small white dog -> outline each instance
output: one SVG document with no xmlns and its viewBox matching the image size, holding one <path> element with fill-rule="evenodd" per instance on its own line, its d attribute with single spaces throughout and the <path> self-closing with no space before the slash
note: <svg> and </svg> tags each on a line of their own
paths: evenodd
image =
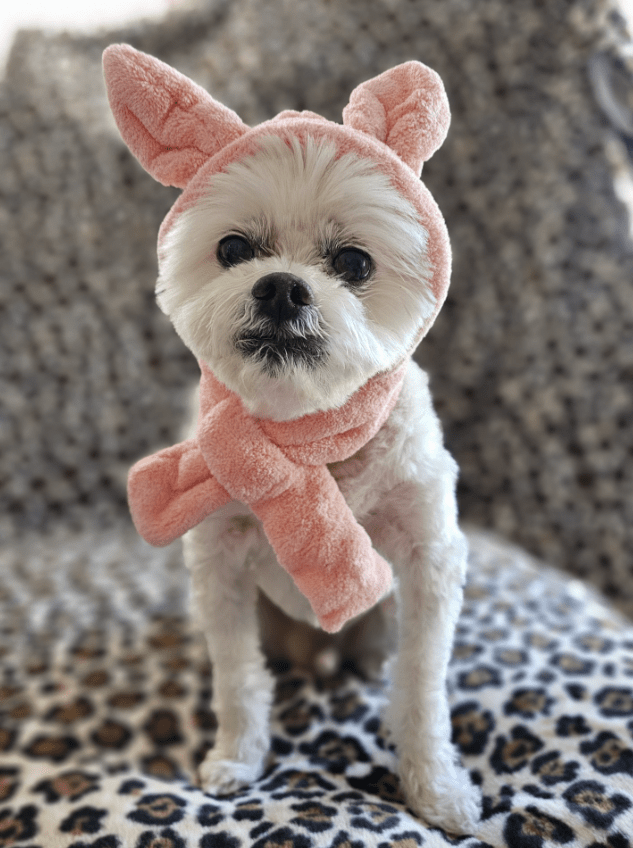
<svg viewBox="0 0 633 848">
<path fill-rule="evenodd" d="M 111 105 L 125 141 L 152 175 L 186 189 L 163 225 L 159 243 L 158 301 L 189 349 L 254 420 L 287 423 L 340 409 L 377 375 L 405 374 L 389 416 L 358 451 L 327 466 L 355 519 L 394 571 L 398 606 L 398 642 L 387 721 L 399 755 L 399 773 L 409 805 L 427 822 L 454 832 L 468 832 L 479 818 L 480 800 L 452 745 L 446 678 L 465 577 L 467 549 L 457 522 L 455 495 L 456 465 L 445 449 L 425 375 L 409 357 L 439 311 L 448 282 L 450 256 L 442 218 L 418 176 L 422 163 L 442 141 L 449 123 L 446 99 L 438 76 L 417 62 L 400 66 L 355 89 L 340 126 L 310 113 L 285 113 L 254 130 L 176 71 L 124 45 L 106 50 L 104 64 Z M 273 680 L 261 651 L 257 608 L 258 590 L 293 619 L 318 625 L 314 609 L 289 572 L 253 507 L 229 497 L 186 512 L 207 471 L 201 435 L 184 443 L 194 453 L 178 454 L 178 484 L 165 476 L 174 448 L 161 453 L 161 476 L 129 490 L 133 514 L 142 533 L 144 509 L 153 527 L 143 534 L 159 545 L 184 532 L 185 560 L 191 572 L 198 619 L 206 636 L 214 670 L 214 707 L 219 725 L 216 742 L 200 768 L 201 784 L 212 793 L 228 793 L 260 777 L 268 752 Z M 178 500 L 176 510 L 148 501 L 166 486 Z"/>
</svg>

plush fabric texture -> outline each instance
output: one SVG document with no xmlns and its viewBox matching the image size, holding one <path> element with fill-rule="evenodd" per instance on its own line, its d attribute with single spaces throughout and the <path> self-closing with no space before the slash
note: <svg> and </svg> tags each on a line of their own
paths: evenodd
<svg viewBox="0 0 633 848">
<path fill-rule="evenodd" d="M 196 436 L 138 462 L 130 472 L 127 493 L 135 525 L 146 541 L 158 546 L 167 545 L 232 499 L 249 505 L 261 523 L 281 565 L 290 573 L 301 592 L 307 597 L 323 629 L 330 632 L 338 631 L 346 621 L 370 608 L 391 588 L 391 566 L 373 549 L 369 536 L 355 520 L 326 464 L 350 458 L 379 431 L 394 407 L 401 388 L 406 366 L 372 379 L 339 408 L 284 422 L 253 418 L 245 409 L 240 399 L 217 380 L 208 367 L 201 363 L 200 414 Z"/>
<path fill-rule="evenodd" d="M 418 62 L 410 61 L 360 85 L 352 92 L 349 103 L 343 111 L 343 124 L 373 136 L 387 145 L 417 174 L 421 173 L 423 162 L 429 159 L 445 140 L 450 121 L 450 113 L 447 98 L 435 72 Z"/>
<path fill-rule="evenodd" d="M 428 233 L 428 258 L 432 272 L 427 283 L 436 299 L 436 310 L 420 327 L 411 348 L 411 354 L 432 325 L 444 301 L 450 280 L 451 254 L 447 229 L 442 215 L 430 192 L 419 179 L 422 163 L 444 142 L 451 117 L 445 89 L 438 74 L 418 61 L 408 61 L 355 88 L 343 113 L 344 126 L 312 113 L 287 110 L 253 128 L 247 128 L 235 113 L 218 103 L 193 82 L 164 63 L 127 45 L 115 44 L 104 50 L 103 67 L 109 102 L 122 137 L 147 171 L 163 183 L 186 188 L 161 225 L 159 236 L 159 266 L 165 257 L 160 245 L 177 217 L 209 190 L 213 174 L 223 171 L 229 164 L 254 153 L 260 140 L 270 134 L 286 139 L 297 139 L 304 144 L 308 137 L 335 143 L 339 156 L 352 152 L 385 173 L 400 193 L 412 203 Z"/>
<path fill-rule="evenodd" d="M 158 180 L 164 184 L 184 188 L 194 174 L 207 159 L 229 143 L 245 133 L 248 129 L 235 113 L 213 99 L 200 87 L 174 69 L 160 62 L 160 75 L 156 73 L 157 61 L 126 45 L 117 45 L 104 51 L 103 61 L 110 103 L 116 120 L 131 150 L 145 168 Z"/>
</svg>

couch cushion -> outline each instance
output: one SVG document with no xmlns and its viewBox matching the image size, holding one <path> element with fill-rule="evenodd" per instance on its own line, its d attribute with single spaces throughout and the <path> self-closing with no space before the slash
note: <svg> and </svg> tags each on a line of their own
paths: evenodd
<svg viewBox="0 0 633 848">
<path fill-rule="evenodd" d="M 213 678 L 202 639 L 192 630 L 187 613 L 187 578 L 177 545 L 159 552 L 149 548 L 127 527 L 109 534 L 75 535 L 65 531 L 25 541 L 0 557 L 3 582 L 0 613 L 3 677 L 0 687 L 0 844 L 28 846 L 218 848 L 297 846 L 436 846 L 456 844 L 439 830 L 430 830 L 406 809 L 399 791 L 394 755 L 381 718 L 386 684 L 370 685 L 348 673 L 325 678 L 290 669 L 278 675 L 269 770 L 251 787 L 225 799 L 206 794 L 195 786 L 195 766 L 213 741 L 216 725 L 209 704 Z M 463 847 L 523 848 L 560 845 L 626 848 L 633 825 L 633 628 L 581 584 L 532 561 L 520 551 L 482 533 L 471 533 L 470 575 L 449 678 L 454 735 L 464 761 L 484 793 L 484 819 Z"/>
</svg>

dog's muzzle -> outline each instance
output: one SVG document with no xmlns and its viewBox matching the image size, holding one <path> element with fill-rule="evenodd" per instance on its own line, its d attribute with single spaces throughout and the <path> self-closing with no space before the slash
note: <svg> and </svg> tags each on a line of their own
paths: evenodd
<svg viewBox="0 0 633 848">
<path fill-rule="evenodd" d="M 274 272 L 261 277 L 251 289 L 251 304 L 255 325 L 252 330 L 247 330 L 236 339 L 236 346 L 244 354 L 260 360 L 273 367 L 300 361 L 307 365 L 315 365 L 324 355 L 323 339 L 315 335 L 314 298 L 313 292 L 308 283 L 293 274 L 285 272 Z"/>
</svg>

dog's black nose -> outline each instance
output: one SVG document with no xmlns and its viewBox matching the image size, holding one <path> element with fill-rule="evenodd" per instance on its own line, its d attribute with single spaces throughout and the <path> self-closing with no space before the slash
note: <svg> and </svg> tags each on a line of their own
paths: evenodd
<svg viewBox="0 0 633 848">
<path fill-rule="evenodd" d="M 310 286 L 304 281 L 295 275 L 285 272 L 273 272 L 259 279 L 252 288 L 252 295 L 258 303 L 258 311 L 263 315 L 271 319 L 278 325 L 297 317 L 305 307 L 313 303 L 314 298 Z"/>
</svg>

